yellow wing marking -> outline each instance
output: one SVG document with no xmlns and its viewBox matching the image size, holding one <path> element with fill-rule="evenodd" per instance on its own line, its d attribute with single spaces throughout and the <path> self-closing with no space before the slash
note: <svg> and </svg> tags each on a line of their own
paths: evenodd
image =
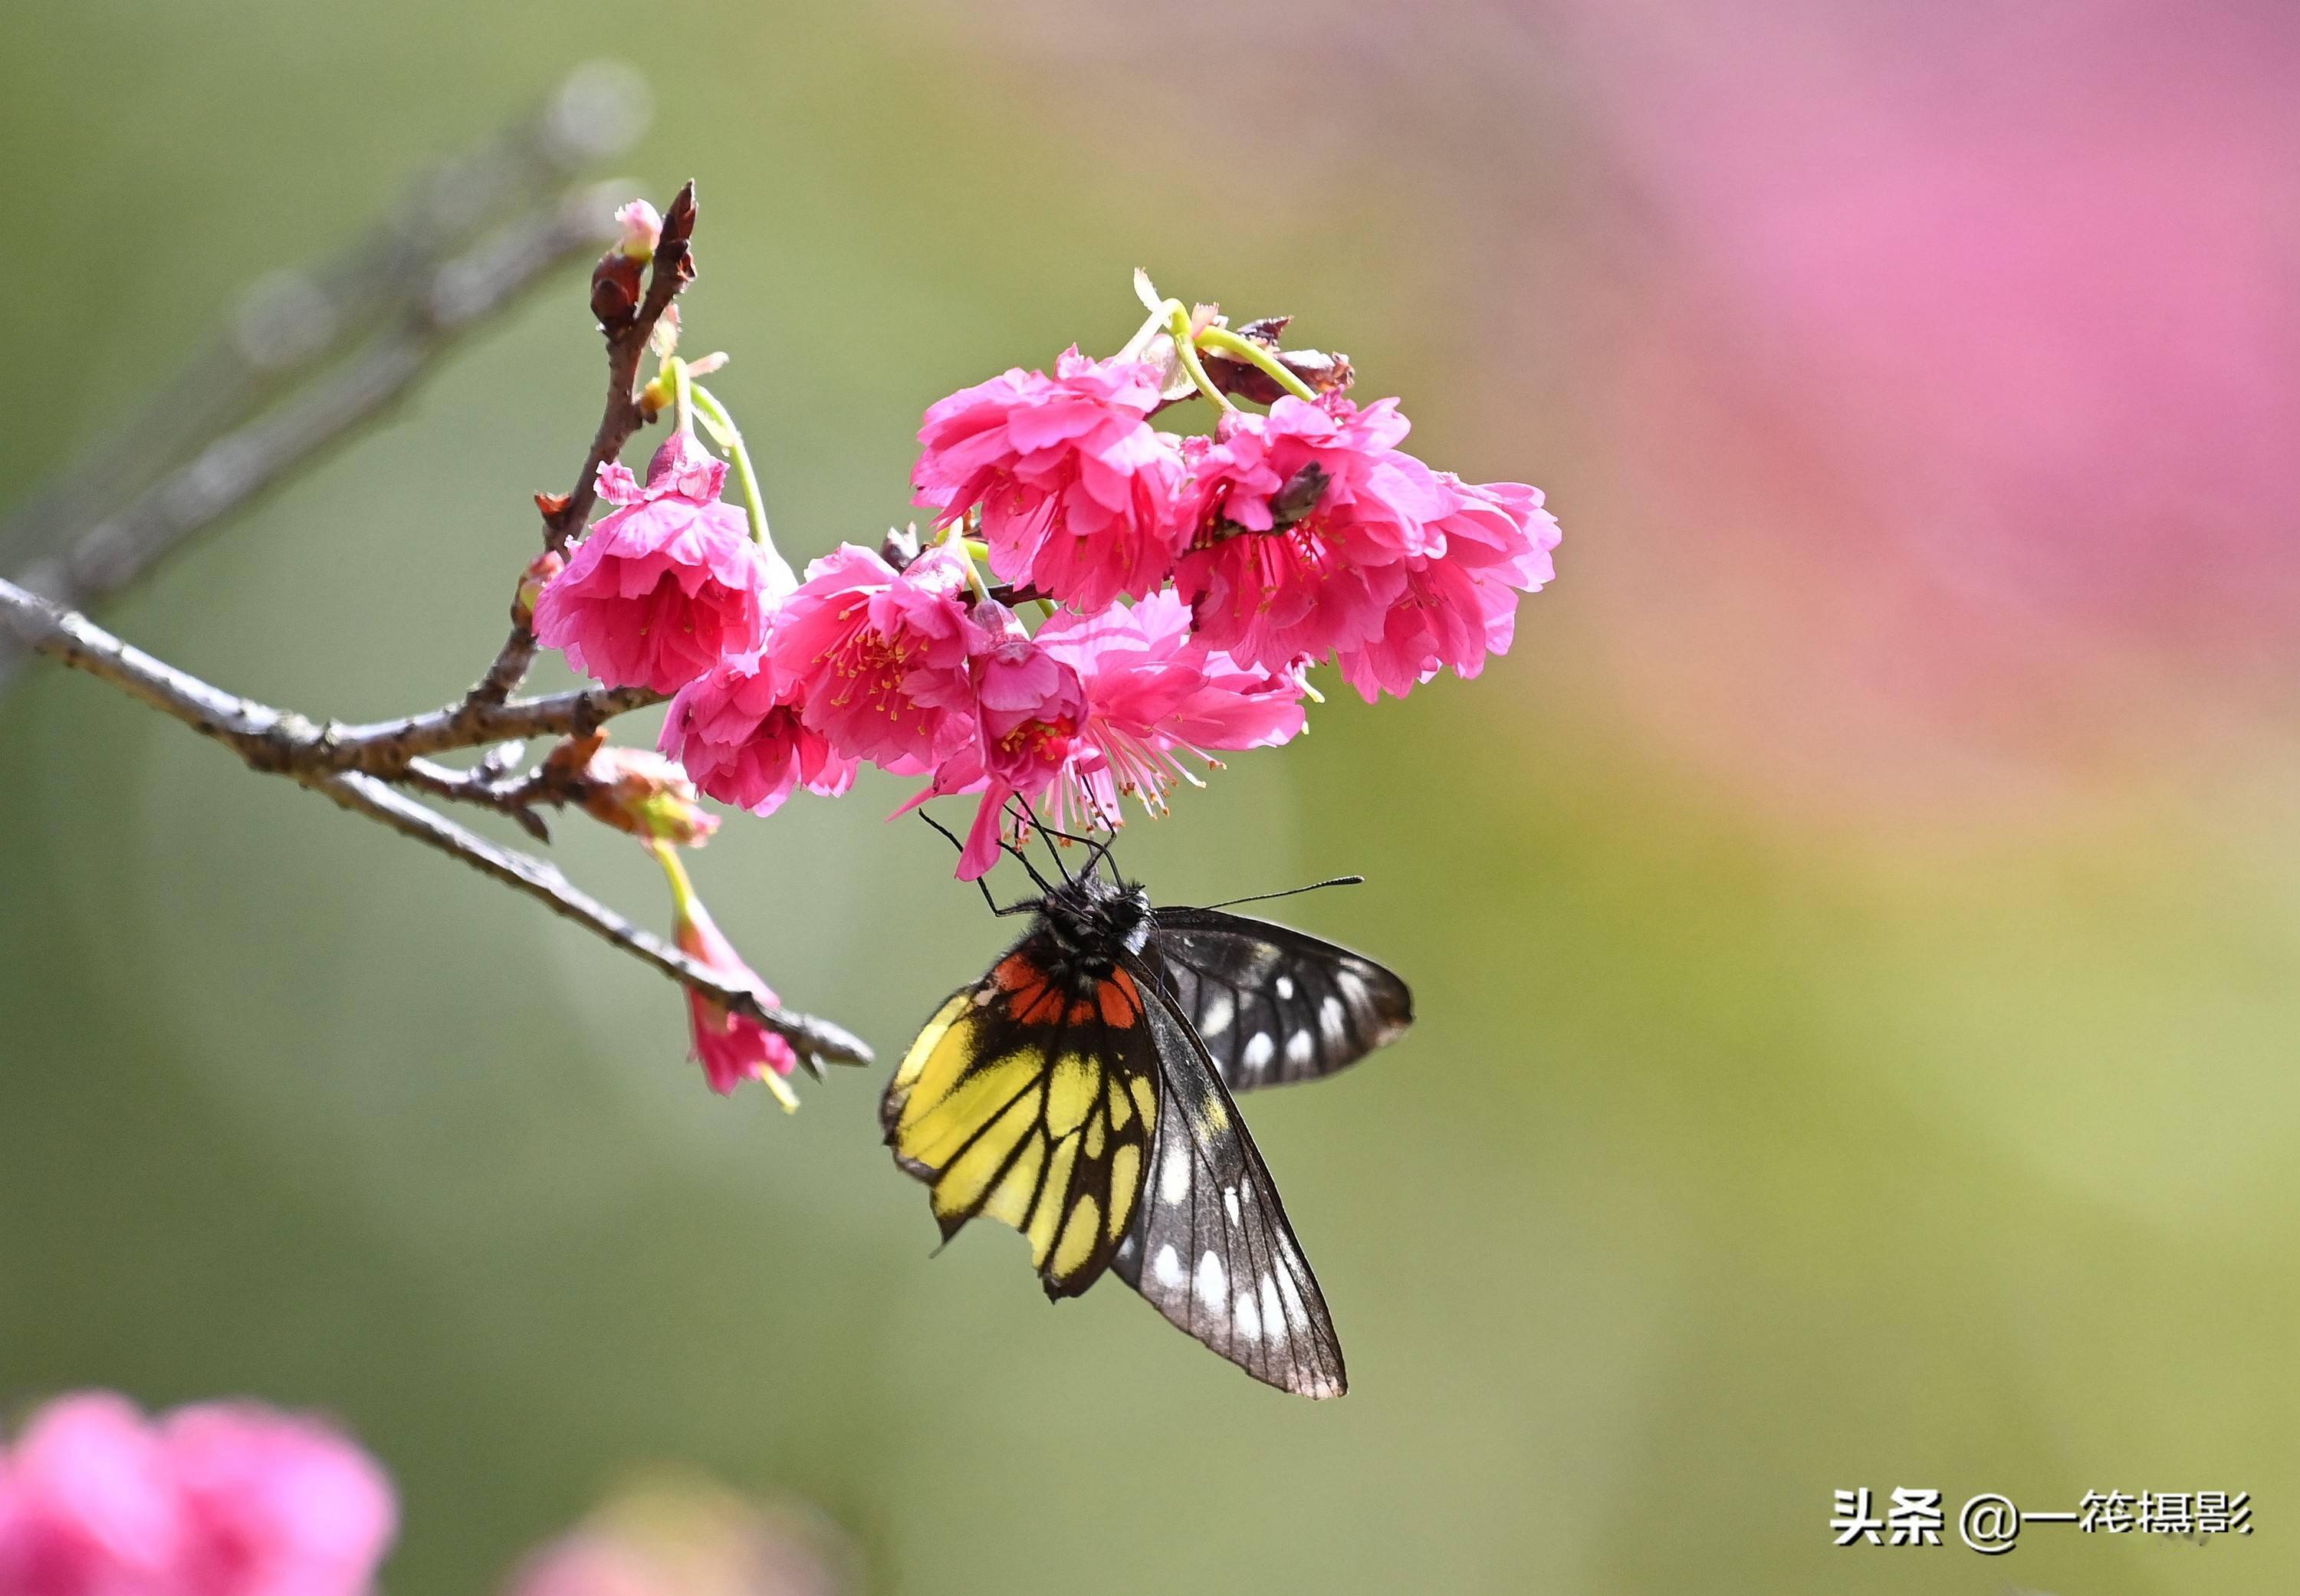
<svg viewBox="0 0 2300 1596">
<path fill-rule="evenodd" d="M 1026 1228 L 1031 1245 L 1034 1266 L 1043 1269 L 1054 1245 L 1058 1226 L 1062 1220 L 1071 1172 L 1079 1145 L 1077 1137 L 1067 1137 L 1054 1146 L 1044 1187 Z"/>
<path fill-rule="evenodd" d="M 1113 1240 L 1121 1236 L 1130 1217 L 1142 1177 L 1142 1155 L 1140 1147 L 1132 1142 L 1118 1145 L 1112 1156 L 1112 1209 L 1109 1219 L 1109 1234 Z"/>
<path fill-rule="evenodd" d="M 982 1201 L 1026 1135 L 1036 1141 L 1037 1110 L 1033 1093 L 1025 1093 L 1015 1101 L 943 1171 L 932 1188 L 932 1205 L 938 1217 L 946 1218 L 965 1213 Z"/>
<path fill-rule="evenodd" d="M 969 1007 L 968 993 L 961 993 L 949 1000 L 927 1024 L 912 1044 L 895 1076 L 893 1086 L 900 1092 L 915 1087 L 929 1060 L 935 1052 L 955 1021 Z"/>
<path fill-rule="evenodd" d="M 895 1151 L 929 1181 L 932 1209 L 948 1233 L 971 1215 L 986 1214 L 1027 1236 L 1035 1266 L 1054 1283 L 1074 1276 L 1123 1235 L 1135 1210 L 1157 1113 L 1156 1085 L 1147 1078 L 1122 1079 L 1099 1057 L 1070 1052 L 1054 1059 L 1029 1046 L 986 1060 L 977 1052 L 982 1035 L 971 991 L 951 998 L 926 1026 L 904 1058 L 892 1086 Z"/>
<path fill-rule="evenodd" d="M 1082 1267 L 1102 1240 L 1099 1205 L 1092 1195 L 1082 1195 L 1071 1209 L 1054 1254 L 1052 1272 L 1058 1277 L 1069 1276 Z"/>
</svg>

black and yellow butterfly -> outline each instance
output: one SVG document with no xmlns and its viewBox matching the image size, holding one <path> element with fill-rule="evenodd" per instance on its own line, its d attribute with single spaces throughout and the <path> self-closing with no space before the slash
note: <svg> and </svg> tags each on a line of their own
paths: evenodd
<svg viewBox="0 0 2300 1596">
<path fill-rule="evenodd" d="M 899 1166 L 931 1187 L 931 1205 L 946 1240 L 982 1214 L 1024 1233 L 1048 1297 L 1077 1296 L 1111 1268 L 1183 1330 L 1263 1382 L 1310 1397 L 1338 1396 L 1346 1385 L 1342 1355 L 1318 1284 L 1301 1252 L 1271 1177 L 1231 1098 L 1234 1092 L 1329 1075 L 1403 1034 L 1412 1019 L 1411 993 L 1397 977 L 1372 960 L 1291 929 L 1207 908 L 1154 909 L 1141 887 L 1098 874 L 1088 869 L 1002 912 L 1036 911 L 1030 930 L 977 983 L 951 996 L 917 1037 L 884 1095 L 880 1120 Z"/>
</svg>

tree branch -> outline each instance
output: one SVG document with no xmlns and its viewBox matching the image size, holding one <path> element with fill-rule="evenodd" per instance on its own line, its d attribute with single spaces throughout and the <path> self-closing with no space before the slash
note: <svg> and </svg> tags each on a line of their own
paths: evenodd
<svg viewBox="0 0 2300 1596">
<path fill-rule="evenodd" d="M 75 608 L 121 590 L 193 536 L 228 517 L 396 401 L 456 337 L 497 312 L 554 269 L 592 252 L 613 231 L 609 195 L 596 189 L 582 192 L 430 274 L 404 324 L 289 407 L 226 434 L 129 504 L 82 535 L 62 556 L 27 569 L 22 584 Z"/>
<path fill-rule="evenodd" d="M 830 1021 L 765 1004 L 754 987 L 730 982 L 575 887 L 555 866 L 485 838 L 397 792 L 374 775 L 308 761 L 307 751 L 328 747 L 323 730 L 306 719 L 218 688 L 132 646 L 89 620 L 5 580 L 0 580 L 0 621 L 25 647 L 98 677 L 229 747 L 254 769 L 280 774 L 517 888 L 713 1002 L 757 1019 L 786 1038 L 810 1064 L 869 1062 L 868 1046 Z M 432 767 L 430 773 L 449 779 L 457 774 Z M 563 694 L 562 701 L 590 696 Z"/>
<path fill-rule="evenodd" d="M 585 736 L 618 715 L 663 702 L 665 695 L 643 688 L 594 688 L 496 703 L 474 697 L 416 716 L 362 725 L 333 725 L 324 729 L 313 758 L 318 767 L 390 775 L 416 757 L 540 736 Z"/>
<path fill-rule="evenodd" d="M 596 499 L 599 467 L 618 459 L 623 447 L 647 419 L 637 398 L 638 371 L 654 330 L 678 295 L 696 275 L 690 242 L 697 214 L 693 182 L 685 184 L 664 212 L 646 294 L 634 307 L 627 303 L 621 318 L 595 300 L 595 307 L 611 312 L 602 321 L 607 348 L 608 384 L 602 419 L 571 494 L 544 508 L 544 543 L 546 551 L 561 551 L 586 524 Z M 473 705 L 503 704 L 525 679 L 538 647 L 529 623 L 517 619 L 496 656 L 468 697 Z"/>
<path fill-rule="evenodd" d="M 598 62 L 575 71 L 537 112 L 419 179 L 404 200 L 348 249 L 315 265 L 271 271 L 247 290 L 236 312 L 171 382 L 125 424 L 103 435 L 71 464 L 29 494 L 0 524 L 0 574 L 11 574 L 56 553 L 217 437 L 247 421 L 262 405 L 352 349 L 394 319 L 420 318 L 437 289 L 441 264 L 506 217 L 566 203 L 566 185 L 577 172 L 629 146 L 648 121 L 647 86 L 629 67 Z"/>
</svg>

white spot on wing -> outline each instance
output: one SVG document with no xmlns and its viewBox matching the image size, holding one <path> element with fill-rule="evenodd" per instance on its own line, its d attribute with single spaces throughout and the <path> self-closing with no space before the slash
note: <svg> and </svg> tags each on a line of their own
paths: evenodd
<svg viewBox="0 0 2300 1596">
<path fill-rule="evenodd" d="M 1229 1220 L 1233 1226 L 1241 1223 L 1242 1217 L 1238 1193 L 1236 1187 L 1226 1187 L 1223 1192 L 1223 1202 Z"/>
<path fill-rule="evenodd" d="M 1233 1309 L 1233 1322 L 1237 1333 L 1246 1341 L 1258 1341 L 1261 1335 L 1262 1319 L 1253 1284 L 1249 1282 L 1240 1284 L 1236 1293 Z"/>
<path fill-rule="evenodd" d="M 1261 1317 L 1273 1342 L 1282 1342 L 1287 1337 L 1287 1322 L 1278 1292 L 1271 1275 L 1265 1273 L 1261 1279 L 1259 1290 Z"/>
<path fill-rule="evenodd" d="M 1248 1041 L 1243 1052 L 1243 1062 L 1246 1068 L 1258 1069 L 1269 1064 L 1275 1053 L 1275 1044 L 1268 1032 L 1256 1032 Z"/>
<path fill-rule="evenodd" d="M 1291 1000 L 1295 994 L 1296 985 L 1290 975 L 1280 974 L 1277 978 L 1275 984 L 1276 995 L 1282 1000 Z"/>
<path fill-rule="evenodd" d="M 1309 1318 L 1302 1297 L 1289 1269 L 1274 1271 L 1280 1293 L 1283 1300 L 1287 1322 L 1296 1330 L 1306 1331 L 1309 1325 Z"/>
<path fill-rule="evenodd" d="M 1153 1260 L 1153 1273 L 1159 1284 L 1170 1289 L 1176 1289 L 1183 1284 L 1187 1277 L 1175 1249 L 1170 1243 L 1161 1246 Z"/>
<path fill-rule="evenodd" d="M 1319 1015 L 1320 1027 L 1330 1045 L 1338 1045 L 1344 1041 L 1346 1011 L 1345 1006 L 1338 997 L 1329 993 L 1321 1002 Z"/>
<path fill-rule="evenodd" d="M 1221 1259 L 1210 1250 L 1202 1256 L 1195 1276 L 1195 1288 L 1199 1300 L 1208 1310 L 1219 1314 L 1225 1310 L 1227 1304 L 1227 1274 Z"/>
<path fill-rule="evenodd" d="M 1169 1146 L 1161 1166 L 1159 1193 L 1162 1201 L 1170 1205 L 1179 1204 L 1188 1196 L 1191 1178 L 1190 1161 L 1187 1145 L 1178 1140 Z"/>
<path fill-rule="evenodd" d="M 1231 994 L 1226 992 L 1216 992 L 1209 1001 L 1198 1026 L 1201 1035 L 1209 1038 L 1220 1035 L 1228 1030 L 1235 1016 L 1235 1004 Z"/>
<path fill-rule="evenodd" d="M 1314 1040 L 1307 1029 L 1296 1031 L 1288 1036 L 1285 1052 L 1289 1063 L 1298 1066 L 1309 1063 L 1314 1053 Z"/>
</svg>

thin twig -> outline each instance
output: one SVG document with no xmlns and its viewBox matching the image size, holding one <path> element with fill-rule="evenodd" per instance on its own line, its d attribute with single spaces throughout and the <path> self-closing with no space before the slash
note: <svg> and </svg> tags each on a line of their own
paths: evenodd
<svg viewBox="0 0 2300 1596">
<path fill-rule="evenodd" d="M 75 462 L 31 492 L 0 524 L 0 574 L 11 574 L 65 546 L 222 434 L 241 426 L 293 385 L 338 360 L 392 320 L 422 311 L 442 263 L 501 220 L 559 196 L 574 174 L 628 147 L 649 120 L 647 85 L 630 68 L 604 61 L 577 70 L 537 112 L 417 179 L 402 202 L 346 251 L 314 265 L 270 272 L 247 290 L 236 312 L 179 373 L 126 422 L 99 436 Z"/>
<path fill-rule="evenodd" d="M 592 252 L 612 230 L 610 195 L 596 189 L 584 191 L 434 271 L 401 326 L 293 404 L 217 439 L 125 508 L 85 533 L 62 556 L 27 570 L 22 584 L 77 609 L 126 586 L 200 530 L 214 526 L 396 401 L 456 337 L 494 315 L 551 270 Z"/>
<path fill-rule="evenodd" d="M 363 772 L 299 764 L 300 751 L 322 744 L 320 729 L 306 719 L 224 691 L 142 652 L 88 619 L 5 580 L 0 580 L 0 621 L 25 647 L 102 679 L 234 750 L 251 768 L 288 777 L 520 890 L 722 1006 L 754 1018 L 785 1037 L 804 1057 L 826 1063 L 865 1063 L 872 1057 L 866 1045 L 830 1021 L 764 1004 L 754 987 L 729 981 L 575 887 L 554 866 L 480 836 Z"/>
<path fill-rule="evenodd" d="M 324 728 L 313 760 L 319 767 L 388 775 L 416 757 L 542 736 L 586 736 L 618 715 L 663 702 L 664 696 L 647 688 L 590 688 L 499 703 L 471 699 L 401 719 L 356 725 L 336 725 Z"/>
<path fill-rule="evenodd" d="M 679 294 L 696 275 L 690 242 L 697 214 L 693 181 L 688 181 L 665 211 L 645 295 L 623 320 L 604 323 L 609 378 L 602 419 L 571 494 L 544 508 L 544 544 L 546 551 L 562 551 L 587 522 L 596 498 L 596 480 L 600 466 L 618 459 L 628 442 L 647 419 L 638 400 L 638 374 L 655 327 Z M 469 695 L 473 704 L 504 703 L 519 686 L 531 667 L 538 644 L 529 624 L 517 620 L 496 657 Z"/>
</svg>

